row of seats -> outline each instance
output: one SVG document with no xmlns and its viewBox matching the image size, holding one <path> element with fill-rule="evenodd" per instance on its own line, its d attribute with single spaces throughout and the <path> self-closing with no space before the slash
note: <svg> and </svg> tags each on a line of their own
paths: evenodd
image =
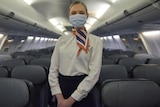
<svg viewBox="0 0 160 107">
<path fill-rule="evenodd" d="M 120 79 L 121 80 L 114 79 L 110 79 L 112 80 L 105 81 L 101 86 L 101 99 L 102 103 L 101 107 L 159 107 L 160 99 L 160 88 L 155 82 L 147 80 L 141 80 L 137 79 L 133 80 L 129 79 L 130 80 Z"/>
<path fill-rule="evenodd" d="M 160 58 L 149 58 L 143 59 L 131 57 L 126 57 L 123 55 L 114 55 L 114 56 L 106 58 L 103 58 L 102 61 L 103 66 L 105 64 L 117 64 L 121 61 L 124 60 L 128 61 L 126 62 L 133 61 L 134 63 L 134 60 L 140 61 L 141 63 L 146 64 L 160 64 Z"/>
<path fill-rule="evenodd" d="M 156 64 L 145 64 L 141 65 L 138 65 L 133 68 L 132 72 L 133 78 L 143 78 L 151 80 L 157 83 L 158 84 L 160 84 L 160 65 Z M 107 79 L 127 79 L 128 77 L 127 68 L 126 70 L 125 66 L 121 65 L 102 65 L 101 71 L 100 73 L 100 77 L 98 82 L 102 83 L 101 82 Z"/>
<path fill-rule="evenodd" d="M 1 65 L 2 66 L 7 67 L 8 71 L 8 76 L 10 76 L 10 74 L 13 68 L 17 66 L 28 65 L 39 65 L 44 67 L 48 70 L 46 71 L 49 72 L 50 63 L 50 59 L 48 58 L 36 58 L 31 60 L 30 63 L 26 63 L 26 60 L 22 59 L 14 58 L 16 59 L 7 60 L 2 62 Z"/>
<path fill-rule="evenodd" d="M 124 66 L 120 65 L 103 65 L 99 80 L 96 86 L 97 86 L 97 91 L 93 91 L 95 96 L 95 103 L 97 104 L 96 107 L 158 107 L 159 101 L 160 95 L 159 97 L 160 90 L 158 86 L 160 82 L 160 65 L 140 65 L 135 68 L 134 79 L 127 79 L 127 71 Z M 14 105 L 21 103 L 19 102 L 22 101 L 23 103 L 28 105 L 29 100 L 31 100 L 27 98 L 31 98 L 33 102 L 37 102 L 39 103 L 34 107 L 47 107 L 46 103 L 45 106 L 38 106 L 38 104 L 42 105 L 42 101 L 44 105 L 44 102 L 48 98 L 43 95 L 48 95 L 43 93 L 44 88 L 46 84 L 46 73 L 44 68 L 43 70 L 43 67 L 35 65 L 27 65 L 23 66 L 18 66 L 14 68 L 13 68 L 12 72 L 11 77 L 12 80 L 0 79 L 0 85 L 3 87 L 0 87 L 0 95 L 2 95 L 6 97 L 2 100 L 0 100 L 0 105 L 4 107 L 19 107 Z M 18 102 L 19 98 L 18 96 L 23 97 L 16 93 L 19 87 L 14 81 L 17 81 L 12 78 L 16 78 L 20 80 L 28 80 L 32 83 L 34 88 L 36 91 L 36 95 L 33 94 L 32 96 L 36 96 L 37 101 L 35 101 L 35 98 L 33 97 L 26 97 L 24 102 L 22 99 Z M 28 96 L 27 90 L 29 89 L 25 86 L 29 86 L 25 83 L 28 81 L 21 82 L 22 86 L 22 87 L 26 87 L 25 90 L 24 95 Z M 11 90 L 13 88 L 7 88 L 7 90 L 6 91 L 5 87 L 14 87 L 16 89 L 12 91 Z M 15 98 L 10 96 L 10 95 L 17 96 L 17 99 L 13 99 Z M 11 101 L 10 105 L 5 103 L 7 101 Z M 14 82 L 10 82 L 6 83 L 3 81 L 12 81 Z M 8 90 L 10 94 L 6 94 L 7 92 Z M 10 98 L 11 99 L 7 100 L 9 96 Z M 137 79 L 139 78 L 145 78 L 143 79 Z M 46 90 L 50 90 L 46 88 L 45 88 Z M 154 96 L 153 98 L 150 96 Z M 4 84 L 9 84 L 7 85 Z M 21 94 L 21 89 L 20 92 Z M 42 93 L 40 94 L 37 93 Z"/>
<path fill-rule="evenodd" d="M 37 65 L 23 65 L 21 66 L 17 66 L 12 69 L 10 78 L 14 78 L 22 80 L 31 82 L 33 85 L 34 90 L 34 94 L 32 95 L 34 99 L 33 101 L 34 105 L 33 107 L 48 107 L 46 106 L 50 103 L 49 102 L 51 95 L 49 86 L 48 81 L 48 72 L 44 67 Z M 6 74 L 1 72 L 5 71 L 3 72 L 7 71 L 4 66 L 0 66 L 0 74 L 2 73 L 3 75 Z M 19 91 L 11 90 L 12 91 L 8 93 L 7 95 L 6 93 L 4 94 L 8 96 L 8 94 L 10 95 L 9 93 L 15 93 Z M 9 84 L 11 85 L 10 87 L 12 90 L 12 87 L 16 87 L 15 85 L 17 84 Z M 6 106 L 2 104 L 6 104 L 2 102 L 1 102 L 0 105 L 4 107 Z M 21 107 L 23 106 L 7 106 L 6 107 Z M 1 91 L 5 91 L 4 88 L 1 90 L 1 87 L 0 90 Z M 2 74 L 0 77 L 2 78 Z M 4 99 L 2 98 L 0 98 L 0 99 Z M 9 81 L 11 80 L 6 80 Z M 13 80 L 16 81 L 18 80 Z M 13 99 L 12 101 L 14 101 Z M 7 102 L 7 99 L 6 100 Z"/>
<path fill-rule="evenodd" d="M 156 58 L 152 59 L 150 59 L 149 58 L 148 63 L 144 63 L 142 60 L 134 58 L 120 58 L 117 62 L 113 59 L 102 59 L 102 65 L 106 65 L 113 64 L 122 65 L 126 67 L 127 71 L 131 78 L 132 76 L 132 74 L 131 73 L 134 67 L 138 65 L 145 64 L 160 64 L 160 58 L 154 59 Z"/>
<path fill-rule="evenodd" d="M 126 68 L 122 65 L 102 65 L 102 67 L 98 83 L 94 89 L 95 90 L 94 92 L 96 93 L 95 98 L 98 102 L 98 107 L 159 107 L 160 99 L 159 101 L 160 95 L 159 96 L 160 90 L 160 65 L 154 64 L 146 64 L 144 65 L 140 65 L 136 66 L 133 70 L 133 78 L 128 78 L 128 74 Z M 153 99 L 151 96 L 151 95 L 155 97 Z"/>
</svg>

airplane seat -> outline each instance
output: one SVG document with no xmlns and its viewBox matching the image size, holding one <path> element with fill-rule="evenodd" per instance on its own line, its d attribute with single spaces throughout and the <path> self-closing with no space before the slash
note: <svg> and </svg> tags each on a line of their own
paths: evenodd
<svg viewBox="0 0 160 107">
<path fill-rule="evenodd" d="M 96 96 L 100 106 L 101 104 L 100 101 L 101 103 L 101 98 L 98 97 L 100 97 L 101 89 L 101 85 L 103 82 L 104 81 L 110 79 L 127 79 L 128 77 L 127 71 L 125 67 L 121 65 L 109 64 L 111 65 L 103 65 L 101 66 L 101 70 L 100 74 L 99 79 L 95 87 L 94 92 L 95 90 L 97 95 Z"/>
<path fill-rule="evenodd" d="M 99 78 L 98 83 L 102 83 L 104 81 L 108 79 L 124 79 L 128 78 L 128 76 L 126 68 L 122 65 L 117 65 L 111 64 L 109 65 L 103 65 L 101 66 L 101 70 Z"/>
<path fill-rule="evenodd" d="M 0 66 L 0 77 L 9 77 L 9 73 L 7 67 L 3 66 Z"/>
<path fill-rule="evenodd" d="M 112 64 L 116 64 L 116 61 L 114 59 L 110 59 L 104 58 L 102 60 L 102 65 Z"/>
<path fill-rule="evenodd" d="M 3 107 L 35 107 L 34 104 L 34 95 L 33 97 L 34 91 L 34 87 L 32 83 L 28 81 L 24 81 L 19 79 L 11 78 L 0 78 L 0 106 Z"/>
<path fill-rule="evenodd" d="M 36 58 L 34 56 L 24 55 L 20 55 L 15 58 L 19 59 L 23 59 L 26 63 L 28 65 L 31 61 L 32 60 Z"/>
<path fill-rule="evenodd" d="M 133 57 L 136 53 L 137 52 L 131 51 L 122 51 L 121 54 L 127 55 L 129 57 Z"/>
<path fill-rule="evenodd" d="M 46 58 L 51 59 L 52 54 L 44 54 L 46 55 L 41 55 L 40 58 Z"/>
<path fill-rule="evenodd" d="M 2 62 L 8 60 L 12 59 L 12 56 L 10 55 L 0 55 L 0 66 Z"/>
<path fill-rule="evenodd" d="M 139 79 L 119 79 L 121 80 L 114 79 L 110 79 L 112 80 L 107 80 L 103 82 L 101 93 L 102 103 L 103 107 L 157 107 L 159 106 L 160 96 L 160 87 L 155 82 L 147 80 Z"/>
<path fill-rule="evenodd" d="M 7 60 L 2 62 L 1 65 L 6 66 L 9 72 L 9 76 L 11 72 L 14 67 L 19 66 L 26 65 L 25 61 L 21 59 L 10 59 L 12 60 Z"/>
<path fill-rule="evenodd" d="M 28 80 L 28 81 L 32 82 L 35 87 L 35 94 L 36 98 L 35 96 L 36 102 L 35 100 L 36 104 L 36 107 L 47 107 L 48 103 L 49 88 L 47 80 L 48 80 L 47 77 L 47 75 L 45 69 L 43 67 L 36 65 L 26 65 L 24 66 L 20 66 L 14 67 L 11 73 L 11 78 L 15 78 Z"/>
<path fill-rule="evenodd" d="M 14 59 L 15 58 L 20 55 L 26 55 L 26 52 L 13 52 L 15 53 L 11 53 L 11 55 Z"/>
<path fill-rule="evenodd" d="M 111 55 L 106 58 L 112 59 L 116 61 L 116 65 L 117 64 L 119 59 L 123 58 L 127 58 L 128 56 L 127 55 L 116 54 L 112 55 Z"/>
<path fill-rule="evenodd" d="M 158 84 L 159 84 L 160 87 L 160 65 L 156 64 L 145 64 L 143 65 L 139 65 L 134 67 L 133 72 L 133 78 L 143 78 L 154 81 L 155 82 Z"/>
<path fill-rule="evenodd" d="M 28 50 L 24 52 L 28 53 L 27 54 L 27 55 L 37 57 L 35 58 L 40 58 L 38 57 L 42 55 L 42 53 L 37 50 Z"/>
<path fill-rule="evenodd" d="M 160 58 L 151 58 L 148 60 L 148 64 L 160 64 Z"/>
<path fill-rule="evenodd" d="M 52 59 L 46 58 L 37 58 L 32 60 L 31 59 L 30 65 L 39 65 L 45 67 L 47 70 L 47 75 L 49 73 L 50 61 Z"/>
<path fill-rule="evenodd" d="M 146 63 L 148 59 L 153 58 L 155 57 L 151 55 L 146 53 L 138 53 L 134 55 L 133 58 L 139 59 L 143 61 L 145 63 Z"/>
<path fill-rule="evenodd" d="M 118 65 L 122 65 L 126 67 L 128 74 L 129 78 L 132 78 L 133 76 L 132 71 L 133 67 L 137 65 L 144 64 L 143 61 L 140 60 L 135 58 L 127 57 L 129 58 L 123 58 L 119 59 L 118 64 Z"/>
</svg>

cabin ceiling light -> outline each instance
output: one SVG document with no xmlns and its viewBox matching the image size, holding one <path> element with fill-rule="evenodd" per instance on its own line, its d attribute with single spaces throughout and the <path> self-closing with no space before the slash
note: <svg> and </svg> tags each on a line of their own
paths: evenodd
<svg viewBox="0 0 160 107">
<path fill-rule="evenodd" d="M 5 35 L 1 34 L 0 34 L 0 39 Z"/>
<path fill-rule="evenodd" d="M 33 40 L 35 38 L 32 36 L 28 36 L 27 40 L 28 39 L 29 40 Z"/>
<path fill-rule="evenodd" d="M 25 41 L 26 40 L 21 40 L 21 43 L 24 43 Z"/>
<path fill-rule="evenodd" d="M 111 0 L 112 2 L 113 3 L 114 3 L 118 0 Z"/>
<path fill-rule="evenodd" d="M 88 17 L 87 22 L 88 24 L 93 25 L 97 20 L 97 18 L 93 17 Z"/>
<path fill-rule="evenodd" d="M 118 35 L 114 35 L 113 38 L 118 39 L 121 37 Z"/>
<path fill-rule="evenodd" d="M 7 43 L 11 43 L 15 40 L 11 39 L 7 41 L 9 42 Z"/>
<path fill-rule="evenodd" d="M 64 32 L 65 35 L 69 35 L 69 32 L 67 31 Z"/>
<path fill-rule="evenodd" d="M 54 41 L 58 41 L 58 39 L 54 39 Z"/>
<path fill-rule="evenodd" d="M 103 15 L 110 7 L 110 5 L 106 3 L 107 4 L 102 4 L 96 13 L 95 17 L 98 19 L 102 16 L 103 16 Z"/>
<path fill-rule="evenodd" d="M 49 22 L 53 25 L 55 26 L 59 24 L 59 22 L 56 18 L 53 18 L 49 19 Z"/>
<path fill-rule="evenodd" d="M 91 25 L 87 23 L 84 25 L 86 28 L 86 30 L 89 30 L 91 26 Z"/>
<path fill-rule="evenodd" d="M 125 42 L 127 40 L 125 38 L 121 38 L 123 39 L 121 40 Z"/>
<path fill-rule="evenodd" d="M 40 40 L 42 41 L 46 38 L 43 37 L 42 36 Z"/>
<path fill-rule="evenodd" d="M 160 31 L 149 31 L 141 33 L 146 36 L 148 36 L 160 34 Z"/>
<path fill-rule="evenodd" d="M 112 36 L 110 36 L 106 37 L 110 40 L 112 40 Z"/>
<path fill-rule="evenodd" d="M 26 4 L 31 5 L 33 2 L 33 0 L 23 0 Z"/>
<path fill-rule="evenodd" d="M 103 37 L 99 38 L 102 40 L 103 40 Z"/>
<path fill-rule="evenodd" d="M 36 42 L 37 41 L 40 40 L 40 37 L 35 37 Z"/>
<path fill-rule="evenodd" d="M 49 38 L 45 38 L 45 41 L 49 40 L 47 39 Z"/>
<path fill-rule="evenodd" d="M 55 27 L 62 32 L 66 30 L 64 26 L 63 27 L 62 23 L 60 23 L 56 18 L 52 18 L 48 20 L 50 21 L 49 22 Z"/>
<path fill-rule="evenodd" d="M 133 38 L 134 41 L 138 41 L 140 39 L 136 38 Z"/>
<path fill-rule="evenodd" d="M 107 37 L 104 37 L 104 40 L 107 40 Z"/>
</svg>

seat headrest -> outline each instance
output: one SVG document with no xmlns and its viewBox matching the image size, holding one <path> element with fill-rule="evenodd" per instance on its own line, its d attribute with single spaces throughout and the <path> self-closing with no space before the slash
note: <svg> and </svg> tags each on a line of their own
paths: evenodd
<svg viewBox="0 0 160 107">
<path fill-rule="evenodd" d="M 112 81 L 112 79 L 109 83 L 108 80 L 104 85 L 103 83 L 102 91 L 101 95 L 103 103 L 106 107 L 155 107 L 159 104 L 160 98 L 160 89 L 158 85 L 155 82 L 147 80 L 120 80 Z"/>
<path fill-rule="evenodd" d="M 26 106 L 29 102 L 29 96 L 30 98 L 29 91 L 27 84 L 23 81 L 18 79 L 10 78 L 0 78 L 0 106 L 3 107 L 26 107 Z"/>
<path fill-rule="evenodd" d="M 32 82 L 34 84 L 39 85 L 37 84 L 42 84 L 46 81 L 47 77 L 47 75 L 45 69 L 43 67 L 36 65 L 27 65 L 23 66 L 18 66 L 13 69 L 11 73 L 11 77 L 21 79 L 25 79 Z"/>
<path fill-rule="evenodd" d="M 116 65 L 112 64 L 114 65 L 111 64 L 109 65 L 102 65 L 100 74 L 98 83 L 102 83 L 104 80 L 111 79 L 126 79 L 128 76 L 126 68 L 122 65 Z"/>
</svg>

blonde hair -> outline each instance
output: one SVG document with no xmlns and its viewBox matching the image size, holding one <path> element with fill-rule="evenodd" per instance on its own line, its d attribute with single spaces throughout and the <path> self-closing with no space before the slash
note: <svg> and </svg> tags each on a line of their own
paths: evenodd
<svg viewBox="0 0 160 107">
<path fill-rule="evenodd" d="M 78 1 L 76 1 L 72 3 L 69 7 L 69 13 L 71 8 L 73 8 L 71 7 L 77 4 L 79 4 L 83 5 L 85 9 L 87 14 L 88 14 L 88 10 L 86 4 L 82 3 L 84 2 Z"/>
</svg>

